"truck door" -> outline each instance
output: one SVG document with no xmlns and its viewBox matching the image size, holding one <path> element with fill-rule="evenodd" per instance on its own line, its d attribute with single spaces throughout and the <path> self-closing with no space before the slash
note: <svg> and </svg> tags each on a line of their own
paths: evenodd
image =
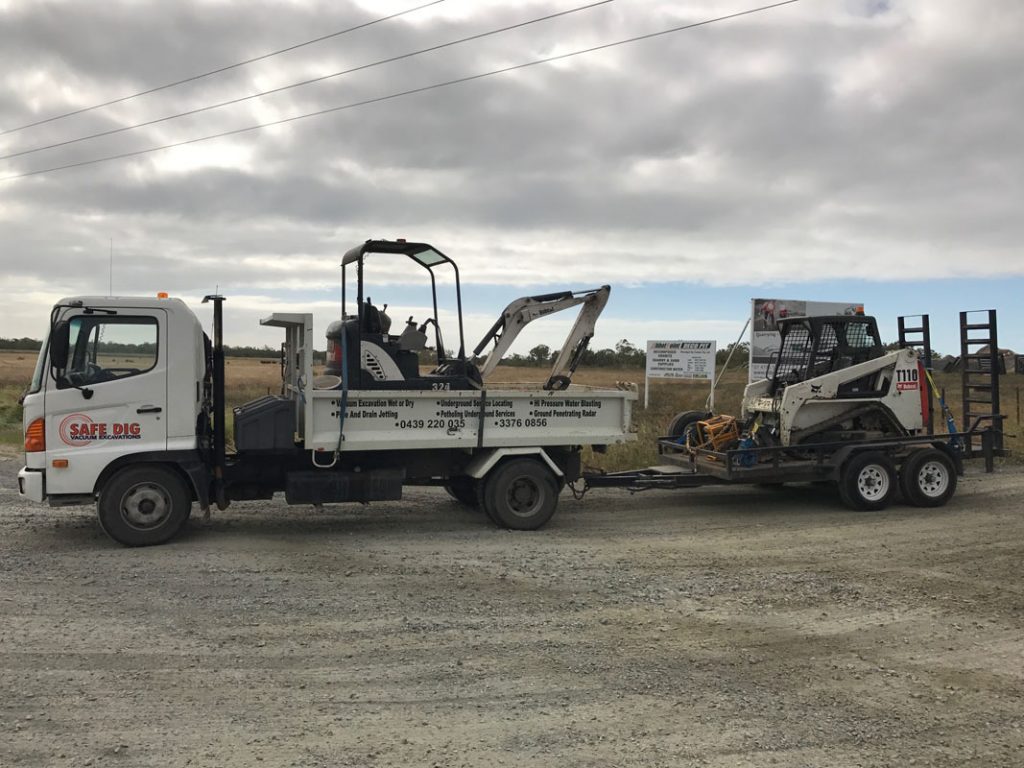
<svg viewBox="0 0 1024 768">
<path fill-rule="evenodd" d="M 46 453 L 46 485 L 48 494 L 75 494 L 90 493 L 100 472 L 113 460 L 127 454 L 167 450 L 167 313 L 160 309 L 119 309 L 116 313 L 95 309 L 74 310 L 63 318 L 69 322 L 69 348 L 66 370 L 57 380 L 51 372 L 46 377 L 45 403 Z"/>
</svg>

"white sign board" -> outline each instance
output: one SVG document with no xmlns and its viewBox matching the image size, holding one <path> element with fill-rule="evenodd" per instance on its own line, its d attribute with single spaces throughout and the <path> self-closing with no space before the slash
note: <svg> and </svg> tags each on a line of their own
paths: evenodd
<svg viewBox="0 0 1024 768">
<path fill-rule="evenodd" d="M 757 298 L 752 300 L 752 317 L 750 339 L 748 379 L 751 382 L 766 378 L 772 355 L 780 350 L 780 334 L 777 328 L 777 320 L 793 317 L 832 315 L 853 315 L 863 311 L 863 304 L 848 302 L 823 302 L 800 300 L 772 299 Z"/>
<path fill-rule="evenodd" d="M 649 388 L 648 383 L 650 379 L 675 379 L 706 380 L 712 382 L 712 398 L 714 386 L 716 341 L 656 340 L 648 340 L 647 347 L 645 381 L 645 409 L 649 401 Z"/>
</svg>

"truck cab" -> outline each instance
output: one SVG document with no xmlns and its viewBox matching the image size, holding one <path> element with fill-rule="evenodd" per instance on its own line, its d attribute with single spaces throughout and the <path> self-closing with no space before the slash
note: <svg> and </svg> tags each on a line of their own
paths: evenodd
<svg viewBox="0 0 1024 768">
<path fill-rule="evenodd" d="M 52 310 L 51 331 L 40 352 L 30 386 L 23 399 L 27 462 L 19 475 L 19 489 L 31 500 L 59 505 L 91 501 L 103 477 L 133 462 L 144 462 L 155 456 L 198 457 L 207 370 L 203 330 L 197 316 L 180 299 L 156 298 L 78 297 L 59 301 Z"/>
</svg>

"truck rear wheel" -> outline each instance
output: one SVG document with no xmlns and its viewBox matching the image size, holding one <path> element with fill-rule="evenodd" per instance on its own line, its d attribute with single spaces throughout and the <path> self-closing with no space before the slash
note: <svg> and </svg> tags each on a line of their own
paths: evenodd
<svg viewBox="0 0 1024 768">
<path fill-rule="evenodd" d="M 532 458 L 522 458 L 504 462 L 491 471 L 483 481 L 480 497 L 483 509 L 496 524 L 513 530 L 535 530 L 543 526 L 555 512 L 559 488 L 558 481 L 548 466 Z"/>
<path fill-rule="evenodd" d="M 957 475 L 955 466 L 951 458 L 942 451 L 934 448 L 914 452 L 906 459 L 901 470 L 900 483 L 905 501 L 913 506 L 922 507 L 936 507 L 944 505 L 954 494 L 957 486 Z"/>
<path fill-rule="evenodd" d="M 871 451 L 854 455 L 843 468 L 839 482 L 839 494 L 845 504 L 854 510 L 881 510 L 888 506 L 893 496 L 896 486 L 896 473 L 892 461 L 883 453 L 876 451 Z"/>
<path fill-rule="evenodd" d="M 183 480 L 171 470 L 158 466 L 135 466 L 118 471 L 105 485 L 100 494 L 97 506 L 100 525 L 111 538 L 125 546 L 145 546 L 163 543 L 170 539 L 182 528 L 191 510 L 191 493 Z"/>
</svg>

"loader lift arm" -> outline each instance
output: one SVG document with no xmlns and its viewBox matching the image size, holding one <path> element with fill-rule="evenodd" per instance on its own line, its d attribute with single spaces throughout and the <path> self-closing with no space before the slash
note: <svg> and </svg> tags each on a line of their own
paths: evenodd
<svg viewBox="0 0 1024 768">
<path fill-rule="evenodd" d="M 493 342 L 494 346 L 480 366 L 480 372 L 484 382 L 495 369 L 525 326 L 536 319 L 582 304 L 582 308 L 558 355 L 544 388 L 551 390 L 561 390 L 567 388 L 574 372 L 593 335 L 596 322 L 607 302 L 611 287 L 606 285 L 599 288 L 575 292 L 567 291 L 519 298 L 510 303 L 473 351 L 474 357 L 479 358 L 487 346 Z"/>
</svg>

